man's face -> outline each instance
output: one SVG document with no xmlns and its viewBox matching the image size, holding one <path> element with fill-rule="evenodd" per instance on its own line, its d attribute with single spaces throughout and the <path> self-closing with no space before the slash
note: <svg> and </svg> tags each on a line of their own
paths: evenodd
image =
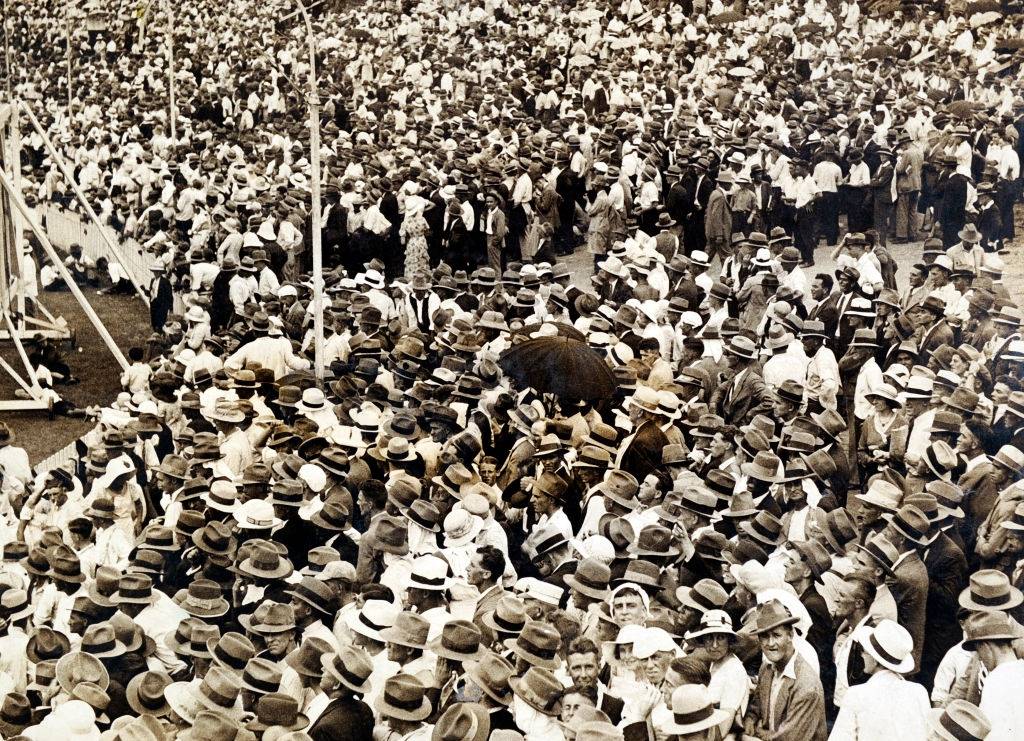
<svg viewBox="0 0 1024 741">
<path fill-rule="evenodd" d="M 600 667 L 597 655 L 593 653 L 576 653 L 569 655 L 567 665 L 569 675 L 577 689 L 587 689 L 596 687 Z"/>
<path fill-rule="evenodd" d="M 265 640 L 267 650 L 272 656 L 279 659 L 284 657 L 288 652 L 290 648 L 292 640 L 289 632 L 283 632 L 266 635 Z"/>
<path fill-rule="evenodd" d="M 775 419 L 779 419 L 783 420 L 788 419 L 794 410 L 794 406 L 790 401 L 777 397 L 772 400 L 773 411 Z"/>
<path fill-rule="evenodd" d="M 555 510 L 555 499 L 545 493 L 535 489 L 532 494 L 533 503 L 535 512 L 539 515 L 550 514 Z"/>
<path fill-rule="evenodd" d="M 495 485 L 497 473 L 497 468 L 495 464 L 490 462 L 482 463 L 479 470 L 481 480 L 488 485 Z"/>
<path fill-rule="evenodd" d="M 479 587 L 490 581 L 491 575 L 489 571 L 482 566 L 480 555 L 474 555 L 467 570 L 467 579 L 470 585 Z"/>
<path fill-rule="evenodd" d="M 593 706 L 593 702 L 579 693 L 572 692 L 565 695 L 562 700 L 561 707 L 561 714 L 560 718 L 563 723 L 569 723 L 576 714 L 582 707 Z"/>
<path fill-rule="evenodd" d="M 702 644 L 712 662 L 721 660 L 725 657 L 729 650 L 730 644 L 729 636 L 726 634 L 711 634 L 703 637 Z"/>
<path fill-rule="evenodd" d="M 644 610 L 641 598 L 636 594 L 632 592 L 625 592 L 619 594 L 613 599 L 612 608 L 616 622 L 621 626 L 633 624 L 637 625 L 642 624 L 644 617 Z"/>
<path fill-rule="evenodd" d="M 788 584 L 796 584 L 809 575 L 808 569 L 801 556 L 798 552 L 792 551 L 786 555 L 785 580 Z"/>
<path fill-rule="evenodd" d="M 992 401 L 996 406 L 1008 403 L 1010 392 L 1010 388 L 1004 383 L 995 383 L 992 392 Z"/>
<path fill-rule="evenodd" d="M 296 621 L 299 622 L 306 619 L 312 615 L 312 611 L 309 605 L 305 602 L 293 596 L 291 599 L 291 604 L 295 613 Z"/>
<path fill-rule="evenodd" d="M 655 653 L 643 661 L 643 665 L 645 676 L 648 682 L 655 686 L 659 686 L 663 681 L 669 665 L 673 659 L 673 653 L 669 651 L 660 651 Z"/>
<path fill-rule="evenodd" d="M 916 288 L 922 286 L 925 280 L 925 273 L 918 269 L 913 269 L 910 274 L 909 279 L 909 284 L 912 288 Z"/>
<path fill-rule="evenodd" d="M 811 295 L 814 300 L 819 301 L 826 297 L 827 293 L 821 279 L 816 278 L 812 281 L 811 290 Z"/>
<path fill-rule="evenodd" d="M 794 650 L 792 630 L 789 626 L 780 626 L 758 636 L 761 649 L 766 659 L 773 664 L 783 664 L 789 660 Z"/>
<path fill-rule="evenodd" d="M 949 277 L 947 271 L 940 267 L 936 266 L 929 269 L 929 275 L 934 285 L 938 287 L 946 285 Z"/>
<path fill-rule="evenodd" d="M 859 510 L 855 512 L 855 518 L 858 525 L 863 528 L 877 522 L 882 513 L 881 509 L 870 503 L 866 502 L 862 502 Z"/>
<path fill-rule="evenodd" d="M 725 455 L 729 452 L 730 448 L 729 442 L 727 441 L 722 433 L 716 433 L 710 440 L 708 448 L 712 457 L 720 457 Z"/>
<path fill-rule="evenodd" d="M 853 282 L 849 276 L 843 274 L 838 277 L 838 283 L 841 289 L 844 293 L 848 293 L 852 291 L 854 286 Z"/>
</svg>

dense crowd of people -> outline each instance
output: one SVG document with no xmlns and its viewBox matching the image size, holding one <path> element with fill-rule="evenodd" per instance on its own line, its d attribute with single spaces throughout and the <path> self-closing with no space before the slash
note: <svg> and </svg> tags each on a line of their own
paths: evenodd
<svg viewBox="0 0 1024 741">
<path fill-rule="evenodd" d="M 1024 16 L 983 8 L 822 1 L 662 2 L 311 4 L 322 127 L 323 218 L 311 223 L 306 30 L 292 3 L 89 3 L 80 19 L 60 3 L 11 0 L 8 83 L 35 110 L 100 218 L 153 254 L 149 343 L 129 350 L 122 391 L 79 445 L 79 460 L 36 473 L 11 428 L 1 425 L 0 735 L 9 739 L 524 739 L 531 741 L 1014 739 L 1024 736 L 1024 385 L 1024 313 L 1002 282 L 1020 188 L 1024 101 L 1019 47 Z M 28 205 L 81 209 L 38 133 L 22 126 L 22 183 Z M 325 257 L 325 380 L 313 375 L 312 232 L 319 228 Z M 72 248 L 65 263 L 73 280 L 131 290 L 123 270 Z M 27 238 L 23 274 L 56 291 L 63 279 Z M 55 352 L 43 378 L 74 380 Z M 171 135 L 169 74 L 174 75 L 176 114 Z"/>
</svg>

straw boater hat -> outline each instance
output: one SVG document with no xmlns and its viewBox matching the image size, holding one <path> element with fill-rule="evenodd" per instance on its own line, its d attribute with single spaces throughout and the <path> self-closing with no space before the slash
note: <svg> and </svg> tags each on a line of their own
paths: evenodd
<svg viewBox="0 0 1024 741">
<path fill-rule="evenodd" d="M 913 639 L 907 630 L 893 620 L 883 619 L 874 627 L 866 626 L 857 634 L 856 639 L 867 653 L 882 666 L 900 674 L 905 674 L 913 670 L 915 663 L 913 655 Z"/>
</svg>

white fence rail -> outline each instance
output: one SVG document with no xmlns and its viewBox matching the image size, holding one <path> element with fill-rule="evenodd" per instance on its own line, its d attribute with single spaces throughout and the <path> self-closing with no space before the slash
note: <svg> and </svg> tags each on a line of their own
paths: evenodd
<svg viewBox="0 0 1024 741">
<path fill-rule="evenodd" d="M 35 469 L 37 473 L 48 472 L 70 461 L 77 460 L 78 454 L 76 445 L 78 441 L 74 440 L 62 449 L 57 451 L 35 465 Z"/>
<path fill-rule="evenodd" d="M 75 243 L 81 245 L 85 256 L 95 260 L 102 256 L 116 263 L 118 258 L 112 255 L 98 228 L 87 219 L 74 212 L 67 211 L 54 204 L 50 204 L 42 210 L 47 236 L 54 245 L 65 250 Z M 121 256 L 126 270 L 137 283 L 144 288 L 149 285 L 152 276 L 150 268 L 154 261 L 153 256 L 143 250 L 140 244 L 133 239 L 125 239 L 112 228 L 107 227 L 107 233 L 111 240 L 120 247 Z"/>
</svg>

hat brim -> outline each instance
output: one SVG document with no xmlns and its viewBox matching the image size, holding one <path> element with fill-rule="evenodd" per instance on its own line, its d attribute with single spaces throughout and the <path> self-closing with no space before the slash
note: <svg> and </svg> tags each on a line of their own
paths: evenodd
<svg viewBox="0 0 1024 741">
<path fill-rule="evenodd" d="M 560 662 L 556 659 L 547 659 L 532 653 L 520 646 L 517 638 L 504 639 L 503 644 L 517 656 L 523 659 L 532 665 L 553 671 L 559 666 Z"/>
<path fill-rule="evenodd" d="M 578 581 L 572 573 L 563 577 L 564 583 L 569 587 L 591 598 L 603 601 L 609 597 L 611 593 L 610 589 L 599 590 Z"/>
<path fill-rule="evenodd" d="M 374 708 L 380 716 L 391 717 L 401 720 L 416 721 L 421 721 L 429 717 L 432 708 L 430 700 L 425 696 L 419 708 L 414 711 L 393 706 L 387 702 L 383 693 L 374 704 Z"/>
<path fill-rule="evenodd" d="M 976 602 L 971 598 L 972 594 L 969 588 L 964 590 L 960 595 L 958 599 L 959 606 L 972 611 L 980 611 L 984 612 L 995 611 L 1004 611 L 1012 609 L 1024 603 L 1024 593 L 1019 589 L 1011 585 L 1010 590 L 1007 596 L 1007 601 L 996 605 L 988 604 L 983 604 Z"/>
<path fill-rule="evenodd" d="M 524 693 L 519 689 L 524 681 L 522 677 L 511 677 L 509 680 L 509 685 L 512 689 L 513 693 L 521 699 L 532 708 L 545 716 L 557 718 L 560 714 L 561 704 L 561 700 L 556 701 L 551 708 L 545 708 L 535 704 L 529 694 Z"/>
</svg>

